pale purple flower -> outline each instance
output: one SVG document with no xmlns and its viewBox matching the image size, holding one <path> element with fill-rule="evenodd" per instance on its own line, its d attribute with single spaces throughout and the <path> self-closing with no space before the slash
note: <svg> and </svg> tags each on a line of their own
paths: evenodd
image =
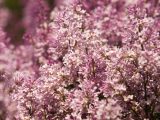
<svg viewBox="0 0 160 120">
<path fill-rule="evenodd" d="M 24 37 L 24 44 L 17 46 L 12 45 L 4 32 L 0 31 L 0 72 L 6 81 L 4 82 L 12 92 L 9 93 L 1 91 L 0 94 L 7 94 L 7 103 L 2 96 L 2 106 L 4 106 L 2 110 L 3 116 L 10 120 L 12 116 L 5 114 L 6 111 L 13 111 L 5 106 L 8 102 L 16 104 L 15 111 L 13 115 L 14 119 L 19 120 L 38 120 L 42 119 L 47 120 L 80 120 L 84 119 L 91 120 L 130 120 L 159 119 L 158 115 L 160 111 L 160 80 L 160 20 L 159 16 L 160 4 L 158 0 L 133 0 L 135 1 L 127 0 L 65 0 L 58 1 L 57 6 L 50 12 L 46 3 L 42 0 L 32 1 L 33 0 L 25 1 L 26 5 L 24 18 L 27 31 Z"/>
</svg>

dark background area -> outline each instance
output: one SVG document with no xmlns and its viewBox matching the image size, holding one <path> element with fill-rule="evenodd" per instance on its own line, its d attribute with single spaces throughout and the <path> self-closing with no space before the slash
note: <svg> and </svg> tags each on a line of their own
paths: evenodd
<svg viewBox="0 0 160 120">
<path fill-rule="evenodd" d="M 11 39 L 11 42 L 14 44 L 21 44 L 23 42 L 22 39 L 25 32 L 25 29 L 23 25 L 22 26 L 22 22 L 24 15 L 23 17 L 24 13 L 24 9 L 25 5 L 24 6 L 25 1 L 27 3 L 28 0 L 5 0 L 1 3 L 0 7 L 3 8 L 7 8 L 9 10 L 10 16 L 7 22 L 6 26 L 4 26 L 4 30 Z M 55 4 L 54 0 L 46 0 L 47 3 L 50 8 L 51 11 L 54 8 Z"/>
</svg>

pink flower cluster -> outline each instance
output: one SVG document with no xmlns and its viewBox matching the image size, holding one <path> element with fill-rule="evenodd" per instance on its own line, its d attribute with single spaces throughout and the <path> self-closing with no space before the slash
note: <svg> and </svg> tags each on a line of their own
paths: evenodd
<svg viewBox="0 0 160 120">
<path fill-rule="evenodd" d="M 160 0 L 57 0 L 54 8 L 51 11 L 45 0 L 22 0 L 25 7 L 24 17 L 23 19 L 26 32 L 23 38 L 23 44 L 16 46 L 10 43 L 10 39 L 3 31 L 3 25 L 0 31 L 0 120 L 84 120 L 156 120 L 160 119 Z"/>
</svg>

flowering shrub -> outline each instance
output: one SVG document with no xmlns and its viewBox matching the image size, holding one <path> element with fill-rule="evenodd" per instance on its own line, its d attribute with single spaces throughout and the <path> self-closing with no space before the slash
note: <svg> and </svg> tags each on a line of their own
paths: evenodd
<svg viewBox="0 0 160 120">
<path fill-rule="evenodd" d="M 16 46 L 12 44 L 10 39 L 3 31 L 3 25 L 0 31 L 0 120 L 84 120 L 82 119 L 91 120 L 156 120 L 160 119 L 160 0 L 59 0 L 55 1 L 55 7 L 49 6 L 45 0 L 21 0 L 24 7 L 23 25 L 26 31 L 24 35 L 22 44 Z M 5 20 L 0 20 L 0 25 L 6 24 Z M 5 19 L 9 18 L 9 12 Z"/>
</svg>

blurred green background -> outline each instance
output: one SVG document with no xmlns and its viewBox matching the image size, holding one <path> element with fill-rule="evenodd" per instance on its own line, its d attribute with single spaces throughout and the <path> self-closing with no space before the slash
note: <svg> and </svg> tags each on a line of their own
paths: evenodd
<svg viewBox="0 0 160 120">
<path fill-rule="evenodd" d="M 11 42 L 15 44 L 19 44 L 23 43 L 22 38 L 25 32 L 25 29 L 23 25 L 22 26 L 22 22 L 24 11 L 24 0 L 3 0 L 3 1 L 0 6 L 0 7 L 4 7 L 8 9 L 11 15 L 9 21 L 8 19 L 7 24 L 4 29 L 5 31 L 11 39 Z M 54 0 L 46 0 L 46 1 L 51 9 L 54 7 Z M 26 4 L 28 0 L 25 0 Z"/>
</svg>

